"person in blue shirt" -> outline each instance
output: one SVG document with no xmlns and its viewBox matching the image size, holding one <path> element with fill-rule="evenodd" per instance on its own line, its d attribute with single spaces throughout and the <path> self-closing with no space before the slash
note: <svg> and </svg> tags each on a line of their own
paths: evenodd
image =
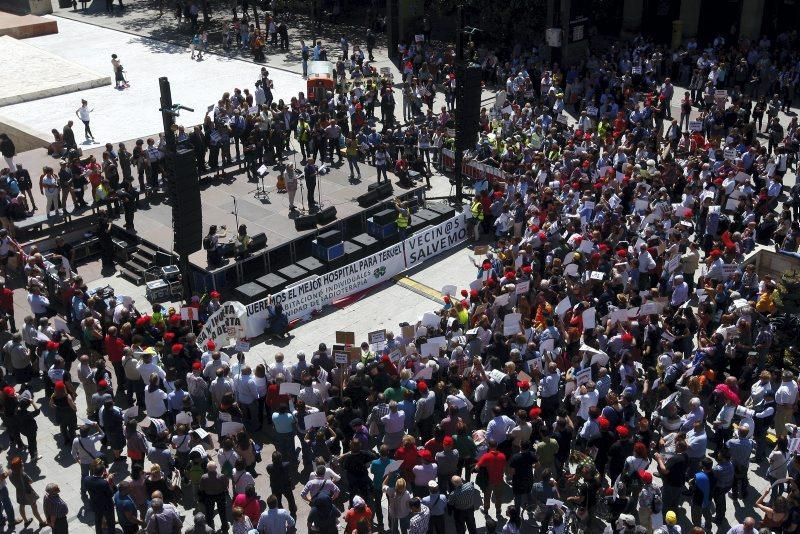
<svg viewBox="0 0 800 534">
<path fill-rule="evenodd" d="M 117 490 L 113 497 L 114 504 L 117 514 L 119 524 L 122 528 L 124 534 L 135 534 L 139 529 L 142 523 L 138 516 L 138 511 L 135 503 L 130 495 L 130 482 L 126 480 L 119 483 Z"/>
<path fill-rule="evenodd" d="M 383 529 L 383 513 L 380 501 L 382 497 L 382 483 L 384 476 L 385 469 L 392 461 L 389 457 L 389 451 L 387 445 L 381 445 L 379 452 L 380 456 L 371 462 L 370 467 L 370 472 L 373 477 L 373 488 L 376 499 L 375 505 L 373 508 L 375 511 L 378 528 L 381 532 Z"/>
<path fill-rule="evenodd" d="M 713 462 L 710 458 L 704 458 L 701 462 L 701 470 L 696 473 L 693 480 L 690 481 L 691 495 L 691 516 L 692 524 L 696 526 L 702 526 L 701 517 L 705 522 L 705 527 L 711 529 L 712 517 L 712 494 L 714 489 Z"/>
</svg>

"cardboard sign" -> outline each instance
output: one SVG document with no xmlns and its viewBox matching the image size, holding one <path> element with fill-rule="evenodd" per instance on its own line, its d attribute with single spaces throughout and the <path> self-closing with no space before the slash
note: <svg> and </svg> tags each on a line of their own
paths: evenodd
<svg viewBox="0 0 800 534">
<path fill-rule="evenodd" d="M 347 353 L 348 351 L 349 357 L 351 362 L 357 361 L 361 359 L 362 355 L 360 347 L 349 347 Z"/>
<path fill-rule="evenodd" d="M 333 353 L 335 364 L 343 364 L 345 365 L 349 363 L 349 354 L 345 351 L 336 351 Z"/>
<path fill-rule="evenodd" d="M 199 310 L 191 306 L 186 307 L 182 307 L 180 311 L 180 315 L 182 320 L 191 321 L 199 321 Z"/>
<path fill-rule="evenodd" d="M 415 339 L 415 329 L 413 325 L 409 325 L 401 327 L 401 334 L 404 340 L 406 341 Z"/>
<path fill-rule="evenodd" d="M 292 382 L 285 382 L 280 384 L 279 394 L 284 395 L 298 395 L 302 388 L 301 384 Z"/>
<path fill-rule="evenodd" d="M 386 339 L 386 329 L 381 329 L 383 330 L 378 330 L 368 333 L 368 339 L 370 345 L 377 345 L 383 343 L 385 343 Z"/>
<path fill-rule="evenodd" d="M 323 428 L 327 426 L 327 420 L 325 412 L 316 412 L 306 415 L 304 418 L 305 427 L 308 431 L 313 428 Z"/>
<path fill-rule="evenodd" d="M 353 332 L 337 331 L 335 334 L 335 340 L 337 344 L 351 345 L 355 345 L 355 333 Z"/>
<path fill-rule="evenodd" d="M 235 346 L 235 350 L 238 352 L 249 352 L 250 348 L 250 343 L 247 341 L 242 340 L 238 340 Z"/>
<path fill-rule="evenodd" d="M 486 255 L 488 252 L 489 246 L 487 245 L 475 245 L 473 248 L 473 254 L 476 255 Z"/>
</svg>

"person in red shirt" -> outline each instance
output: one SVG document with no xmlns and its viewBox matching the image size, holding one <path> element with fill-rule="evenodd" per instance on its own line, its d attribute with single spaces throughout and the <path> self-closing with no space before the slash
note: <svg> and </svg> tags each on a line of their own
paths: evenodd
<svg viewBox="0 0 800 534">
<path fill-rule="evenodd" d="M 232 503 L 232 509 L 241 508 L 243 512 L 251 521 L 254 526 L 258 523 L 261 513 L 261 506 L 257 495 L 254 486 L 251 485 L 246 488 L 244 493 L 238 494 L 234 499 Z"/>
<path fill-rule="evenodd" d="M 416 442 L 414 437 L 410 435 L 405 435 L 402 440 L 402 445 L 395 453 L 395 460 L 404 460 L 400 468 L 403 477 L 404 479 L 414 481 L 413 468 L 418 462 L 419 453 L 416 446 Z"/>
<path fill-rule="evenodd" d="M 12 333 L 17 331 L 14 317 L 13 290 L 5 286 L 4 282 L 0 282 L 0 310 L 6 317 Z"/>
<path fill-rule="evenodd" d="M 117 327 L 110 326 L 104 339 L 104 350 L 113 366 L 115 373 L 118 386 L 118 392 L 124 391 L 126 380 L 124 369 L 122 362 L 123 355 L 123 351 L 126 347 L 125 343 L 118 335 Z"/>
<path fill-rule="evenodd" d="M 365 524 L 371 527 L 373 514 L 372 510 L 366 504 L 363 498 L 357 495 L 353 497 L 353 507 L 348 510 L 345 515 L 346 530 L 344 531 L 348 534 L 358 530 L 360 524 Z"/>
<path fill-rule="evenodd" d="M 485 468 L 488 476 L 488 484 L 484 493 L 484 502 L 483 509 L 484 513 L 488 515 L 492 496 L 494 496 L 494 500 L 496 508 L 497 518 L 501 518 L 500 504 L 501 506 L 501 496 L 500 492 L 503 482 L 504 473 L 507 463 L 505 455 L 497 450 L 497 442 L 491 439 L 487 441 L 488 449 L 479 459 L 476 465 L 473 469 L 477 472 L 481 468 Z"/>
</svg>

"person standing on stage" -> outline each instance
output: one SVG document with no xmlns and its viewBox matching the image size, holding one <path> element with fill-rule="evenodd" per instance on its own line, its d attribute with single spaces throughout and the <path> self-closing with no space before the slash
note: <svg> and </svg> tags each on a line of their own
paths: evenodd
<svg viewBox="0 0 800 534">
<path fill-rule="evenodd" d="M 307 188 L 307 196 L 309 207 L 309 211 L 313 211 L 316 206 L 316 203 L 314 199 L 314 194 L 316 187 L 318 168 L 315 163 L 315 159 L 311 158 L 303 170 Z"/>
</svg>

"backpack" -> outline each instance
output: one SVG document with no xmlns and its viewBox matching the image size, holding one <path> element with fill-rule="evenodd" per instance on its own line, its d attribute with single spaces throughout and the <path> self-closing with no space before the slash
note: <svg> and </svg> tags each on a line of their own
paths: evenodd
<svg viewBox="0 0 800 534">
<path fill-rule="evenodd" d="M 205 472 L 205 470 L 202 463 L 196 462 L 192 462 L 187 469 L 187 475 L 189 479 L 192 484 L 199 484 L 202 477 Z"/>
<path fill-rule="evenodd" d="M 233 465 L 229 459 L 226 459 L 221 468 L 221 473 L 226 476 L 229 477 L 232 475 L 233 471 Z"/>
<path fill-rule="evenodd" d="M 660 514 L 662 510 L 662 498 L 660 492 L 655 492 L 652 498 L 650 507 L 653 514 Z"/>
<path fill-rule="evenodd" d="M 202 245 L 204 250 L 210 250 L 211 248 L 211 240 L 210 236 L 206 236 L 203 238 Z"/>
</svg>

